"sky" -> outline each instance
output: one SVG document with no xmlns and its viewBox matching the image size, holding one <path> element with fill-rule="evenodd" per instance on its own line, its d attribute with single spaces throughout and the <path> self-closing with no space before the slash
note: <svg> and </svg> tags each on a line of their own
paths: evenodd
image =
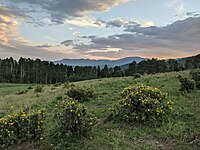
<svg viewBox="0 0 200 150">
<path fill-rule="evenodd" d="M 20 57 L 39 58 L 45 60 L 58 60 L 66 58 L 75 59 L 83 58 L 92 59 L 105 59 L 114 60 L 126 57 L 133 57 L 138 56 L 148 58 L 168 59 L 169 58 L 178 58 L 190 56 L 200 53 L 200 0 L 0 0 L 0 58 L 12 57 L 18 60 Z"/>
</svg>

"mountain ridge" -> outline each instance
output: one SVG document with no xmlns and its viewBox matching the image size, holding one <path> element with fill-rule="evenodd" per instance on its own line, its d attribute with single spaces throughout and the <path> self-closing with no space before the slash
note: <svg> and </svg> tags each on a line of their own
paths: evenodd
<svg viewBox="0 0 200 150">
<path fill-rule="evenodd" d="M 90 59 L 64 59 L 56 61 L 53 62 L 56 64 L 61 64 L 73 66 L 98 66 L 103 67 L 104 65 L 108 65 L 108 67 L 120 66 L 123 65 L 128 64 L 134 61 L 136 61 L 138 63 L 142 61 L 142 60 L 146 60 L 149 58 L 135 57 L 126 57 L 121 59 L 115 60 L 108 60 L 104 59 L 100 60 Z"/>
</svg>

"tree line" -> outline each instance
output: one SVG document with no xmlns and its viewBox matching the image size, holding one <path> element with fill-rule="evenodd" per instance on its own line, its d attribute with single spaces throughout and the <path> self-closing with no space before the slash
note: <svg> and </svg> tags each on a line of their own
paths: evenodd
<svg viewBox="0 0 200 150">
<path fill-rule="evenodd" d="M 127 69 L 122 70 L 120 66 L 110 67 L 106 65 L 102 68 L 94 66 L 74 66 L 76 67 L 60 64 L 54 64 L 53 62 L 43 61 L 39 59 L 34 60 L 29 58 L 28 59 L 24 58 L 20 58 L 19 61 L 14 60 L 12 57 L 4 59 L 0 59 L 0 82 L 21 83 L 40 83 L 51 84 L 59 82 L 72 81 L 77 81 L 91 79 L 99 78 L 116 77 L 131 76 L 137 73 L 142 74 L 151 74 L 183 70 L 190 69 L 200 68 L 200 54 L 198 55 L 179 60 L 172 59 L 166 60 L 162 60 L 154 59 L 144 60 L 138 63 L 134 61 L 128 65 Z"/>
<path fill-rule="evenodd" d="M 24 58 L 20 58 L 19 61 L 14 60 L 12 57 L 4 59 L 0 59 L 0 82 L 19 83 L 39 83 L 51 84 L 59 82 L 72 81 L 77 81 L 105 77 L 118 76 L 122 76 L 123 72 L 122 72 L 120 67 L 117 66 L 113 68 L 108 68 L 107 64 L 103 69 L 100 69 L 99 65 L 98 67 L 88 66 L 83 67 L 81 66 L 74 66 L 76 67 L 59 64 L 54 64 L 53 62 L 43 61 L 39 59 L 34 60 L 29 58 L 28 59 Z"/>
<path fill-rule="evenodd" d="M 159 60 L 154 58 L 150 60 L 151 59 L 145 60 L 144 60 L 138 63 L 138 65 L 134 60 L 133 62 L 129 64 L 128 68 L 125 71 L 125 75 L 128 76 L 134 75 L 135 73 L 146 74 L 151 74 L 168 72 L 185 70 L 190 69 L 195 69 L 200 68 L 200 54 L 198 54 L 198 55 L 181 59 L 177 60 L 175 59 L 163 60 Z"/>
</svg>

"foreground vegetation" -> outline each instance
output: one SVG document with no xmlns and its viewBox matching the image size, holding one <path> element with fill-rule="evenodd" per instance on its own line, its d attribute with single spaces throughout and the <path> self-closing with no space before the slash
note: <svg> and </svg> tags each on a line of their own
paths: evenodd
<svg viewBox="0 0 200 150">
<path fill-rule="evenodd" d="M 46 115 L 43 134 L 42 134 L 40 139 L 36 141 L 29 141 L 31 149 L 31 146 L 36 145 L 38 149 L 95 149 L 99 150 L 108 149 L 166 149 L 199 149 L 200 145 L 200 90 L 191 90 L 190 92 L 180 91 L 181 86 L 178 78 L 178 75 L 189 78 L 189 71 L 184 71 L 182 72 L 176 72 L 151 75 L 145 75 L 140 78 L 128 77 L 112 78 L 98 79 L 78 82 L 52 85 L 44 85 L 41 91 L 37 92 L 38 85 L 22 84 L 0 84 L 0 113 L 1 117 L 21 109 L 38 111 L 43 107 L 46 111 Z M 109 120 L 107 118 L 109 114 L 109 109 L 120 100 L 120 92 L 126 87 L 136 84 L 140 84 L 160 89 L 163 93 L 168 93 L 168 99 L 172 100 L 174 103 L 172 112 L 166 117 L 160 121 L 149 122 L 143 123 L 135 121 L 131 123 Z M 94 92 L 94 96 L 80 104 L 86 108 L 88 114 L 92 114 L 98 118 L 98 122 L 89 133 L 82 136 L 75 136 L 72 138 L 60 138 L 55 132 L 59 124 L 57 124 L 54 117 L 57 105 L 64 100 L 69 90 L 75 87 L 84 88 L 84 86 L 91 88 Z M 23 146 L 23 142 L 10 148 L 13 149 Z"/>
</svg>

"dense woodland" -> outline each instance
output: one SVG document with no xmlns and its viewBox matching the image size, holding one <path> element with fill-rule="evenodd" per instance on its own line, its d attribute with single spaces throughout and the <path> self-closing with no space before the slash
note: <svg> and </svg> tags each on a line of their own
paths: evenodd
<svg viewBox="0 0 200 150">
<path fill-rule="evenodd" d="M 74 67 L 61 64 L 54 64 L 53 62 L 43 61 L 39 59 L 34 60 L 29 58 L 20 58 L 18 62 L 12 58 L 0 59 L 0 82 L 21 83 L 41 83 L 50 84 L 59 82 L 72 81 L 78 81 L 82 80 L 99 78 L 114 77 L 131 76 L 137 73 L 142 74 L 150 74 L 167 72 L 184 70 L 191 69 L 200 68 L 200 54 L 198 55 L 178 60 L 173 59 L 165 60 L 152 59 L 141 61 L 139 64 L 134 61 L 128 65 L 128 69 L 122 70 L 120 66 L 117 66 L 113 68 L 109 68 L 106 64 L 101 70 L 100 66 L 96 67 L 88 66 L 85 67 L 77 66 Z"/>
</svg>

